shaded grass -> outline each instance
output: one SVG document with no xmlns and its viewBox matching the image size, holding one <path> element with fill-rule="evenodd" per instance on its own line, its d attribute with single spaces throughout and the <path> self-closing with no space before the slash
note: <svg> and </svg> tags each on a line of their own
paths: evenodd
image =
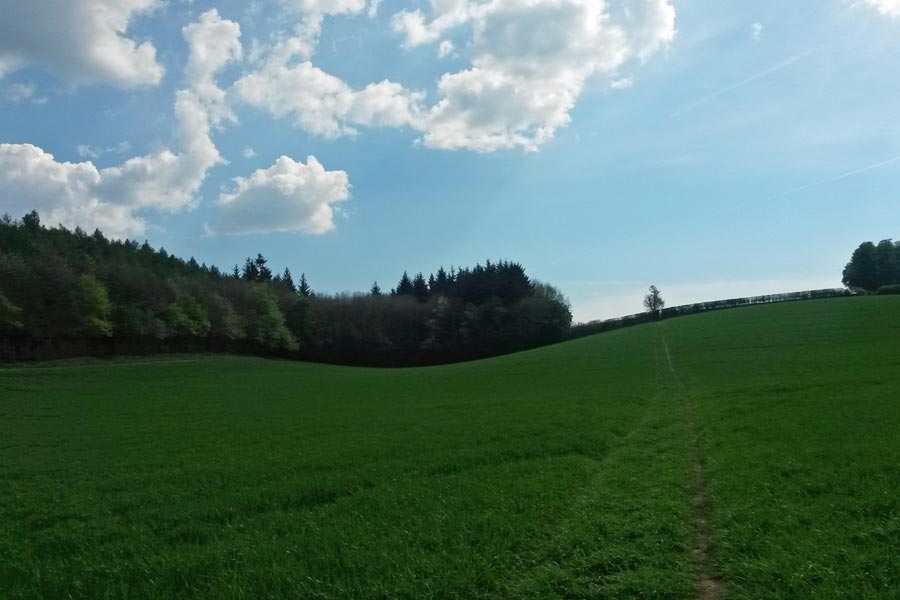
<svg viewBox="0 0 900 600">
<path fill-rule="evenodd" d="M 635 335 L 617 336 L 465 365 L 405 370 L 356 369 L 241 358 L 207 358 L 192 362 L 112 363 L 0 371 L 0 383 L 6 391 L 0 404 L 0 578 L 9 597 L 296 597 L 413 598 L 530 597 L 562 573 L 572 573 L 571 590 L 647 590 L 646 596 L 677 597 L 690 587 L 691 575 L 669 551 L 684 542 L 671 517 L 645 519 L 631 504 L 641 490 L 621 488 L 615 478 L 661 458 L 676 480 L 681 470 L 664 452 L 635 446 L 668 399 L 660 391 L 656 360 L 657 333 L 648 329 Z M 654 508 L 680 502 L 677 480 Z M 597 536 L 607 536 L 609 553 L 595 553 Z M 602 506 L 623 506 L 621 514 L 603 516 Z M 654 535 L 661 530 L 670 538 L 663 551 Z M 678 445 L 680 434 L 673 430 L 666 443 Z M 646 552 L 659 552 L 659 560 L 644 561 Z M 635 534 L 629 523 L 639 523 L 644 531 Z"/>
<path fill-rule="evenodd" d="M 894 490 L 900 479 L 900 298 L 852 298 L 759 307 L 687 317 L 480 362 L 420 369 L 378 370 L 223 357 L 137 363 L 120 362 L 0 369 L 0 593 L 3 598 L 61 597 L 398 598 L 694 598 L 698 581 L 692 462 L 695 453 L 688 409 L 692 402 L 706 465 L 706 482 L 713 519 L 711 557 L 727 584 L 728 598 L 888 598 L 900 585 L 900 500 Z M 683 389 L 671 375 L 662 352 L 664 333 Z"/>
</svg>

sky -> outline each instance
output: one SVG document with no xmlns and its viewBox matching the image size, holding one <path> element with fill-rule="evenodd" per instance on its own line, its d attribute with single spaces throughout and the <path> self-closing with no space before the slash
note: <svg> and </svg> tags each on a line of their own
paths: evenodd
<svg viewBox="0 0 900 600">
<path fill-rule="evenodd" d="M 729 2 L 718 0 L 135 0 L 0 0 L 0 212 L 18 217 L 36 208 L 45 224 L 101 230 L 111 237 L 135 239 L 225 269 L 261 252 L 275 269 L 302 273 L 321 292 L 367 290 L 375 280 L 388 290 L 403 274 L 500 259 L 522 262 L 532 277 L 556 285 L 570 298 L 576 322 L 639 312 L 646 287 L 656 284 L 669 305 L 748 295 L 840 286 L 841 270 L 858 243 L 900 236 L 900 0 L 813 0 Z"/>
</svg>

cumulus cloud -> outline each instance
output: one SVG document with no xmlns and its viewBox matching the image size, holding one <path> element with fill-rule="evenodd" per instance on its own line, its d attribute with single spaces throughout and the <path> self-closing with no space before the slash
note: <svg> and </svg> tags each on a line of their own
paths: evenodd
<svg viewBox="0 0 900 600">
<path fill-rule="evenodd" d="M 884 15 L 900 18 L 900 0 L 863 0 L 863 3 L 868 6 L 877 10 Z"/>
<path fill-rule="evenodd" d="M 129 24 L 135 16 L 154 10 L 160 3 L 156 0 L 0 0 L 0 77 L 25 66 L 34 65 L 74 84 L 105 83 L 123 87 L 129 87 L 158 84 L 165 70 L 156 60 L 156 49 L 151 42 L 137 42 L 127 36 Z"/>
<path fill-rule="evenodd" d="M 646 61 L 675 37 L 675 10 L 668 0 L 624 0 L 608 3 L 597 0 L 495 0 L 478 3 L 465 0 L 431 0 L 433 18 L 429 21 L 421 10 L 399 12 L 392 20 L 394 30 L 402 33 L 406 46 L 416 46 L 436 41 L 448 30 L 467 23 L 472 29 L 471 66 L 464 70 L 443 75 L 438 84 L 439 99 L 424 118 L 424 146 L 447 149 L 466 148 L 483 152 L 518 147 L 533 151 L 553 137 L 557 129 L 570 123 L 570 113 L 589 78 L 597 74 L 613 75 L 629 61 Z"/>
<path fill-rule="evenodd" d="M 195 196 L 211 168 L 225 162 L 212 140 L 211 130 L 223 120 L 234 118 L 225 99 L 225 92 L 216 85 L 214 76 L 223 66 L 241 57 L 240 28 L 236 23 L 221 19 L 215 9 L 202 14 L 198 22 L 185 27 L 182 32 L 190 50 L 185 75 L 190 88 L 176 91 L 175 112 L 177 123 L 176 140 L 179 151 L 164 149 L 146 156 L 132 158 L 120 166 L 104 169 L 100 188 L 105 194 L 131 206 L 176 211 L 191 207 L 195 204 Z"/>
<path fill-rule="evenodd" d="M 202 13 L 199 21 L 183 28 L 182 33 L 191 50 L 185 69 L 185 77 L 192 89 L 201 96 L 209 100 L 220 101 L 224 99 L 224 92 L 218 88 L 214 80 L 214 75 L 228 63 L 240 60 L 242 56 L 242 46 L 240 40 L 240 26 L 234 22 L 222 19 L 215 9 Z"/>
<path fill-rule="evenodd" d="M 444 32 L 467 22 L 481 18 L 491 9 L 491 2 L 481 3 L 468 0 L 432 0 L 431 7 L 435 16 L 430 22 L 420 9 L 400 11 L 393 16 L 391 22 L 392 30 L 404 35 L 404 44 L 409 47 L 413 47 L 434 42 L 440 38 Z"/>
<path fill-rule="evenodd" d="M 175 108 L 176 121 L 175 150 L 166 148 L 144 156 L 134 157 L 117 166 L 99 169 L 90 161 L 79 163 L 59 162 L 50 154 L 30 144 L 5 144 L 0 147 L 0 192 L 17 211 L 20 201 L 46 214 L 47 222 L 86 228 L 100 227 L 112 236 L 121 237 L 143 233 L 146 225 L 141 213 L 148 209 L 176 212 L 195 205 L 195 197 L 210 168 L 224 162 L 211 138 L 211 128 L 231 114 L 224 102 L 224 93 L 215 85 L 214 74 L 226 64 L 240 56 L 239 28 L 231 22 L 223 22 L 214 10 L 202 15 L 199 23 L 186 27 L 183 32 L 190 49 L 186 77 L 190 85 L 176 93 Z M 85 146 L 78 151 L 85 157 L 99 156 L 99 149 Z"/>
<path fill-rule="evenodd" d="M 264 109 L 276 117 L 291 117 L 297 125 L 317 135 L 332 137 L 357 134 L 356 126 L 417 126 L 421 120 L 421 93 L 408 91 L 399 84 L 388 81 L 370 84 L 361 90 L 355 90 L 342 80 L 314 66 L 308 60 L 295 65 L 269 63 L 260 70 L 246 75 L 236 82 L 233 88 L 236 98 L 245 103 Z"/>
<path fill-rule="evenodd" d="M 45 223 L 82 227 L 90 231 L 98 227 L 115 236 L 124 236 L 144 232 L 145 222 L 136 215 L 130 207 L 109 202 L 98 193 L 98 185 L 102 179 L 102 173 L 90 162 L 74 163 L 56 161 L 53 156 L 30 144 L 0 144 L 0 195 L 3 199 L 4 210 L 19 216 L 30 210 L 39 210 Z"/>
<path fill-rule="evenodd" d="M 420 142 L 427 147 L 485 152 L 517 147 L 532 151 L 554 137 L 556 131 L 570 122 L 570 114 L 589 78 L 599 73 L 609 76 L 613 87 L 627 87 L 633 81 L 629 76 L 612 79 L 626 63 L 646 61 L 675 37 L 675 11 L 669 0 L 620 0 L 608 3 L 600 0 L 491 0 L 483 3 L 466 0 L 432 0 L 430 18 L 420 9 L 396 13 L 391 20 L 393 29 L 403 35 L 405 45 L 411 47 L 436 42 L 448 31 L 466 24 L 473 34 L 467 46 L 472 64 L 462 71 L 444 74 L 437 83 L 437 101 L 429 107 L 424 106 L 425 95 L 386 80 L 358 90 L 312 64 L 310 40 L 298 34 L 271 46 L 257 70 L 242 77 L 233 87 L 235 98 L 279 117 L 288 117 L 305 130 L 326 137 L 357 134 L 357 126 L 408 126 L 423 133 Z M 354 13 L 362 10 L 365 2 L 353 0 L 291 0 L 295 7 L 308 15 Z M 454 52 L 453 42 L 443 38 L 436 49 L 440 57 Z"/>
<path fill-rule="evenodd" d="M 286 64 L 294 57 L 308 59 L 313 55 L 325 16 L 345 14 L 358 14 L 366 8 L 366 0 L 281 0 L 281 4 L 290 12 L 300 15 L 300 19 L 288 36 L 281 32 L 275 35 L 270 43 L 266 44 L 264 49 L 269 54 L 269 61 L 275 64 Z M 373 1 L 370 10 L 370 17 L 377 11 L 377 1 Z"/>
<path fill-rule="evenodd" d="M 334 229 L 335 205 L 346 200 L 349 196 L 350 185 L 346 171 L 327 171 L 313 156 L 309 156 L 305 165 L 286 156 L 281 156 L 270 168 L 257 170 L 247 178 L 235 178 L 235 190 L 220 196 L 217 205 L 218 210 L 215 224 L 209 228 L 211 233 L 240 234 L 283 232 L 310 234 L 322 234 Z"/>
<path fill-rule="evenodd" d="M 443 40 L 438 47 L 438 56 L 442 58 L 447 56 L 451 54 L 455 49 L 454 45 L 451 41 L 447 40 Z"/>
<path fill-rule="evenodd" d="M 283 4 L 300 15 L 300 22 L 295 26 L 291 35 L 278 37 L 266 45 L 260 45 L 253 52 L 257 68 L 240 78 L 232 87 L 233 101 L 261 108 L 276 118 L 291 118 L 297 126 L 317 135 L 330 138 L 358 134 L 357 127 L 421 127 L 423 109 L 421 105 L 424 94 L 406 89 L 400 84 L 386 80 L 370 84 L 360 89 L 353 88 L 341 79 L 313 65 L 311 61 L 324 15 L 357 14 L 366 9 L 366 0 L 282 0 Z"/>
</svg>

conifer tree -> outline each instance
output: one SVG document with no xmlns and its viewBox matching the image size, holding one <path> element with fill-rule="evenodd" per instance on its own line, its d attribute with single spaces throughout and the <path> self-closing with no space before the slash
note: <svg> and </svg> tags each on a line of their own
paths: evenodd
<svg viewBox="0 0 900 600">
<path fill-rule="evenodd" d="M 301 273 L 301 277 L 299 282 L 297 285 L 297 290 L 300 295 L 305 297 L 309 297 L 313 295 L 313 293 L 308 283 L 306 278 L 305 273 Z"/>
<path fill-rule="evenodd" d="M 412 295 L 420 302 L 427 302 L 429 295 L 429 290 L 425 279 L 422 273 L 418 273 L 413 280 L 412 285 Z"/>
<path fill-rule="evenodd" d="M 282 285 L 291 291 L 295 291 L 295 285 L 290 270 L 286 267 L 280 277 L 280 281 Z"/>
<path fill-rule="evenodd" d="M 413 295 L 414 293 L 412 280 L 409 278 L 408 274 L 405 270 L 395 291 L 395 295 L 401 296 L 408 295 Z"/>
<path fill-rule="evenodd" d="M 256 262 L 252 259 L 248 257 L 245 262 L 242 274 L 242 278 L 247 281 L 259 281 L 259 271 Z"/>
<path fill-rule="evenodd" d="M 260 252 L 254 262 L 256 267 L 257 275 L 257 281 L 267 282 L 272 280 L 272 271 L 266 266 L 268 261 Z"/>
</svg>

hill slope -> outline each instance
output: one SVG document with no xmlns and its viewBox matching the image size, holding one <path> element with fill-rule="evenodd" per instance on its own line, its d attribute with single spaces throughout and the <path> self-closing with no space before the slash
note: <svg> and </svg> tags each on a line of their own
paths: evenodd
<svg viewBox="0 0 900 600">
<path fill-rule="evenodd" d="M 481 362 L 420 369 L 374 370 L 241 358 L 195 358 L 0 369 L 0 585 L 5 597 L 352 597 L 356 598 L 537 597 L 656 597 L 794 598 L 885 597 L 900 586 L 900 500 L 894 492 L 900 473 L 900 298 L 877 297 L 775 305 L 685 317 Z"/>
</svg>

